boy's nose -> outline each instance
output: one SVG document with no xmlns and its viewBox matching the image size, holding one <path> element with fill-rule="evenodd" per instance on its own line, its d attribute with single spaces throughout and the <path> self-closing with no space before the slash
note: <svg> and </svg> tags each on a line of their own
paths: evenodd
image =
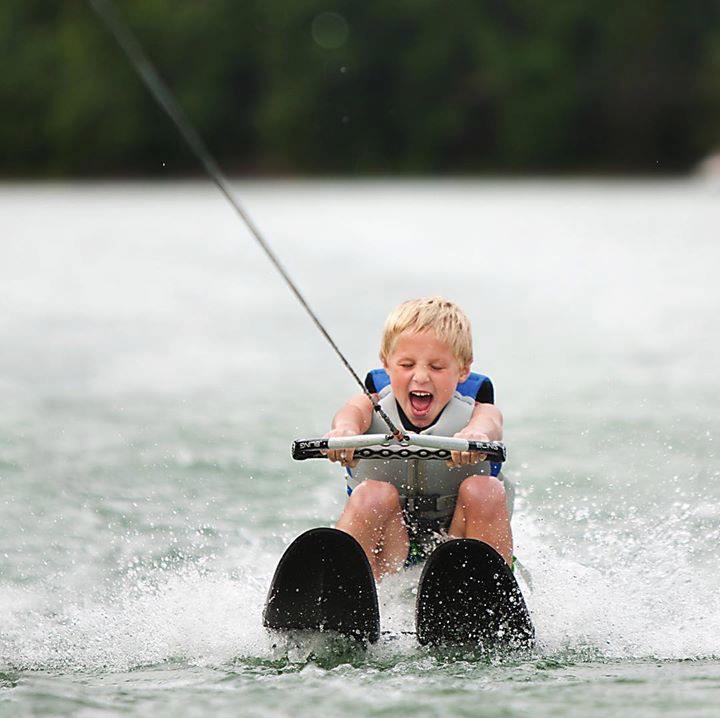
<svg viewBox="0 0 720 718">
<path fill-rule="evenodd" d="M 427 370 L 421 369 L 416 369 L 413 377 L 416 383 L 424 383 L 428 381 L 428 374 Z"/>
</svg>

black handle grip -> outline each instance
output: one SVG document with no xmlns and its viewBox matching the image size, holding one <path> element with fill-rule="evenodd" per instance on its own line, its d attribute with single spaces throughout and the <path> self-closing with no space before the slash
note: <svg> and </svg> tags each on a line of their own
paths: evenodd
<svg viewBox="0 0 720 718">
<path fill-rule="evenodd" d="M 483 442 L 468 440 L 469 447 L 468 450 L 474 452 L 484 453 L 489 461 L 497 463 L 502 463 L 506 461 L 507 455 L 507 451 L 505 446 L 503 443 L 495 441 L 491 442 Z"/>
<path fill-rule="evenodd" d="M 301 460 L 321 458 L 325 458 L 325 455 L 320 452 L 328 449 L 328 439 L 305 439 L 303 440 L 294 440 L 292 446 L 292 458 L 295 460 Z"/>
</svg>

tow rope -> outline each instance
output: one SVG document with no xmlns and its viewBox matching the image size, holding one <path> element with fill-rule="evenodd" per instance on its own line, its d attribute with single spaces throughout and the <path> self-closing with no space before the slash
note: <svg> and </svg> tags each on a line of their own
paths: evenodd
<svg viewBox="0 0 720 718">
<path fill-rule="evenodd" d="M 173 123 L 191 151 L 200 162 L 211 179 L 233 208 L 304 309 L 372 404 L 374 410 L 383 420 L 396 440 L 401 441 L 406 439 L 405 433 L 398 429 L 369 391 L 310 306 L 250 216 L 233 194 L 226 176 L 165 82 L 147 56 L 136 36 L 119 14 L 112 0 L 87 0 L 107 29 L 113 35 L 135 70 L 153 97 Z"/>
</svg>

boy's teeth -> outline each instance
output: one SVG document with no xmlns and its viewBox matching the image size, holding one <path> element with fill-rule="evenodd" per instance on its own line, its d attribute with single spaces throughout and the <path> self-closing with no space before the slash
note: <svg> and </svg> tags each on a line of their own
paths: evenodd
<svg viewBox="0 0 720 718">
<path fill-rule="evenodd" d="M 428 411 L 433 399 L 432 392 L 412 391 L 409 393 L 410 403 L 414 412 L 419 416 L 423 415 Z"/>
</svg>

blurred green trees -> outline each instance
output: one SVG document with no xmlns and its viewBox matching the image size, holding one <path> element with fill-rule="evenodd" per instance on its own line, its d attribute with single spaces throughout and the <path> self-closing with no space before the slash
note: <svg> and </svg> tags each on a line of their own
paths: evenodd
<svg viewBox="0 0 720 718">
<path fill-rule="evenodd" d="M 575 171 L 663 171 L 684 169 L 720 144 L 720 0 L 637 0 L 631 3 L 601 0 L 394 0 L 115 0 L 215 154 L 228 170 L 241 172 L 376 173 Z M 3 0 L 0 9 L 0 171 L 4 175 L 73 175 L 195 172 L 197 166 L 84 0 Z"/>
</svg>

